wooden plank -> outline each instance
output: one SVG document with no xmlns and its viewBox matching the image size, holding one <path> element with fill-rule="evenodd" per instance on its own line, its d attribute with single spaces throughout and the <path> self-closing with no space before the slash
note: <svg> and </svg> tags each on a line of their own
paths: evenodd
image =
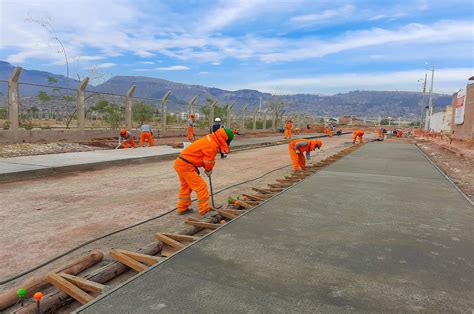
<svg viewBox="0 0 474 314">
<path fill-rule="evenodd" d="M 90 302 L 95 298 L 90 295 L 64 278 L 58 275 L 53 273 L 48 276 L 48 282 L 55 286 L 57 288 L 76 300 L 82 304 L 85 304 Z"/>
<path fill-rule="evenodd" d="M 94 282 L 87 279 L 64 273 L 57 274 L 75 285 L 80 288 L 86 291 L 99 294 L 102 293 L 106 286 L 99 283 Z"/>
<path fill-rule="evenodd" d="M 126 250 L 119 249 L 115 249 L 115 250 L 132 258 L 135 260 L 150 266 L 155 264 L 158 263 L 159 259 L 158 257 L 140 253 Z"/>
<path fill-rule="evenodd" d="M 188 220 L 184 222 L 186 223 L 185 224 L 191 225 L 197 227 L 209 229 L 213 229 L 212 230 L 216 229 L 222 225 L 218 224 L 204 222 Z"/>
<path fill-rule="evenodd" d="M 255 201 L 258 201 L 261 202 L 266 200 L 255 195 L 245 194 L 243 194 L 243 196 Z"/>
<path fill-rule="evenodd" d="M 225 208 L 227 209 L 221 209 L 221 211 L 224 211 L 232 214 L 236 216 L 238 216 L 244 212 L 245 211 L 232 209 Z"/>
<path fill-rule="evenodd" d="M 217 211 L 221 216 L 231 219 L 237 218 L 235 217 L 238 217 L 233 214 L 228 212 L 227 212 L 223 210 L 217 210 Z"/>
<path fill-rule="evenodd" d="M 167 257 L 172 255 L 178 251 L 178 250 L 174 248 L 167 245 L 165 245 L 162 249 L 160 254 L 163 256 Z"/>
<path fill-rule="evenodd" d="M 184 248 L 185 245 L 165 235 L 161 233 L 156 233 L 155 236 L 156 239 L 165 243 L 170 246 L 175 248 L 179 250 L 180 249 Z"/>
<path fill-rule="evenodd" d="M 138 272 L 140 272 L 148 268 L 147 267 L 147 266 L 139 262 L 128 256 L 113 249 L 109 251 L 109 255 L 114 259 Z"/>
<path fill-rule="evenodd" d="M 251 189 L 259 193 L 264 194 L 273 194 L 274 192 L 268 189 L 253 188 Z"/>
<path fill-rule="evenodd" d="M 277 182 L 284 184 L 293 184 L 294 182 L 294 181 L 286 179 L 276 179 Z"/>
<path fill-rule="evenodd" d="M 291 184 L 274 183 L 276 184 L 268 184 L 269 187 L 274 188 L 283 188 L 292 186 L 294 184 L 289 183 Z"/>
<path fill-rule="evenodd" d="M 201 221 L 199 219 L 192 217 L 187 217 L 187 220 L 197 221 Z"/>
<path fill-rule="evenodd" d="M 192 242 L 196 240 L 196 238 L 192 236 L 180 234 L 174 233 L 165 233 L 163 232 L 162 234 L 171 238 L 175 240 L 180 241 Z"/>
<path fill-rule="evenodd" d="M 7 290 L 0 294 L 0 312 L 13 305 L 18 301 L 18 296 L 17 291 L 20 286 L 28 290 L 25 297 L 26 298 L 32 297 L 35 292 L 43 290 L 51 285 L 48 281 L 48 274 L 40 274 L 24 281 L 18 284 L 17 286 Z M 53 271 L 53 273 L 62 272 L 75 275 L 95 264 L 103 260 L 103 253 L 98 250 L 94 250 L 89 253 L 73 261 L 72 262 Z"/>
</svg>

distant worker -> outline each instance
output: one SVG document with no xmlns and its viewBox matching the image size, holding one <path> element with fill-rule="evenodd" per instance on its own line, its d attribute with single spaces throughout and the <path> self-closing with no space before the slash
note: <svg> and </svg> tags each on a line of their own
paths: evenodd
<svg viewBox="0 0 474 314">
<path fill-rule="evenodd" d="M 334 137 L 333 136 L 333 126 L 329 126 L 327 129 L 327 133 L 330 138 Z"/>
<path fill-rule="evenodd" d="M 285 129 L 285 134 L 284 132 L 285 137 L 283 138 L 287 139 L 291 139 L 291 134 L 293 126 L 293 124 L 291 120 L 287 120 L 286 122 Z"/>
<path fill-rule="evenodd" d="M 400 138 L 403 136 L 403 133 L 401 129 L 397 129 L 396 134 L 397 137 Z"/>
<path fill-rule="evenodd" d="M 145 124 L 141 126 L 140 146 L 143 147 L 144 147 L 145 141 L 148 141 L 149 146 L 154 146 L 153 135 L 153 130 L 151 126 L 147 124 Z"/>
<path fill-rule="evenodd" d="M 211 128 L 211 134 L 215 132 L 224 127 L 222 124 L 221 118 L 217 117 L 218 118 L 215 118 L 214 122 Z M 220 151 L 221 160 L 227 157 L 224 152 Z"/>
<path fill-rule="evenodd" d="M 195 125 L 195 115 L 193 114 L 191 114 L 189 119 L 188 120 L 188 124 L 187 137 L 190 142 L 194 141 L 195 137 L 194 129 Z"/>
<path fill-rule="evenodd" d="M 363 139 L 364 131 L 362 130 L 355 130 L 353 133 L 353 144 L 355 144 L 357 139 L 358 138 L 359 138 L 359 142 L 362 143 L 363 143 Z"/>
<path fill-rule="evenodd" d="M 216 117 L 211 128 L 210 133 L 215 132 L 219 129 L 222 128 L 223 128 L 222 121 L 221 123 L 221 118 L 218 117 L 217 119 Z"/>
<path fill-rule="evenodd" d="M 315 150 L 316 148 L 320 149 L 323 143 L 319 140 L 315 140 L 297 139 L 290 142 L 289 147 L 289 151 L 290 157 L 292 161 L 293 167 L 294 172 L 298 172 L 300 170 L 304 170 L 306 167 L 306 158 L 309 162 L 310 158 L 310 152 Z M 304 153 L 306 153 L 306 157 L 305 159 Z"/>
<path fill-rule="evenodd" d="M 122 129 L 119 136 L 118 141 L 118 146 L 115 148 L 117 149 L 121 147 L 125 148 L 125 149 L 129 147 L 130 146 L 134 148 L 136 147 L 135 139 L 132 133 L 126 130 L 127 129 Z"/>
<path fill-rule="evenodd" d="M 199 215 L 203 215 L 210 211 L 211 207 L 209 201 L 209 194 L 206 182 L 200 176 L 199 168 L 203 167 L 205 171 L 206 175 L 210 176 L 215 164 L 215 157 L 218 151 L 229 153 L 229 146 L 234 136 L 231 130 L 226 128 L 222 128 L 201 138 L 189 145 L 183 150 L 175 161 L 174 166 L 179 178 L 181 184 L 179 192 L 179 198 L 177 206 L 177 210 L 178 214 L 184 214 L 191 211 L 189 207 L 191 204 L 191 192 L 195 190 L 198 200 Z"/>
<path fill-rule="evenodd" d="M 379 138 L 383 138 L 383 129 L 382 128 L 378 128 L 378 136 Z"/>
<path fill-rule="evenodd" d="M 337 136 L 341 136 L 342 134 L 342 129 L 338 129 L 340 130 L 337 130 L 336 134 Z"/>
<path fill-rule="evenodd" d="M 299 135 L 300 133 L 300 128 L 296 127 L 295 129 L 294 127 L 294 133 L 295 135 Z"/>
</svg>

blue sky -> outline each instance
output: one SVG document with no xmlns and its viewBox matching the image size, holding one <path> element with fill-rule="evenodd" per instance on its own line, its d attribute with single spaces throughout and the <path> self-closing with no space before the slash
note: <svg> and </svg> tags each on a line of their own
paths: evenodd
<svg viewBox="0 0 474 314">
<path fill-rule="evenodd" d="M 115 75 L 136 75 L 157 77 L 175 81 L 234 90 L 248 88 L 279 94 L 296 93 L 312 93 L 331 94 L 359 89 L 372 90 L 422 90 L 418 80 L 424 77 L 425 69 L 436 65 L 434 92 L 451 93 L 465 86 L 468 77 L 474 74 L 474 5 L 472 0 L 429 1 L 425 0 L 397 1 L 322 1 L 311 0 L 265 1 L 259 0 L 237 1 L 167 1 L 137 0 L 131 1 L 53 0 L 1 0 L 0 5 L 0 59 L 31 69 L 37 69 L 66 74 L 65 60 L 55 36 L 63 43 L 69 58 L 71 76 L 91 76 L 95 84 Z"/>
</svg>

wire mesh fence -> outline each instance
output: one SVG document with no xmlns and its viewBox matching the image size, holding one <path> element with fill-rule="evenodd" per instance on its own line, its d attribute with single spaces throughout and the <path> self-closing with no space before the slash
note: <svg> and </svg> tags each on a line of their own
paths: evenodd
<svg viewBox="0 0 474 314">
<path fill-rule="evenodd" d="M 68 89 L 60 87 L 25 83 L 19 83 L 19 94 L 20 98 L 19 115 L 19 121 L 20 127 L 27 129 L 39 128 L 43 129 L 64 128 L 73 128 L 77 126 L 76 111 L 76 95 L 73 89 Z"/>
</svg>

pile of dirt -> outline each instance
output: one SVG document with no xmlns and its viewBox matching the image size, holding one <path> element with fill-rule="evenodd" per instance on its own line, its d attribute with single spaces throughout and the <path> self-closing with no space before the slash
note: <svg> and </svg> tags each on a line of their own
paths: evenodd
<svg viewBox="0 0 474 314">
<path fill-rule="evenodd" d="M 40 155 L 60 153 L 75 152 L 79 152 L 96 150 L 107 149 L 102 147 L 95 147 L 87 145 L 75 143 L 43 143 L 39 144 L 25 143 L 20 144 L 16 144 L 0 145 L 0 157 L 3 158 L 23 156 Z"/>
</svg>

